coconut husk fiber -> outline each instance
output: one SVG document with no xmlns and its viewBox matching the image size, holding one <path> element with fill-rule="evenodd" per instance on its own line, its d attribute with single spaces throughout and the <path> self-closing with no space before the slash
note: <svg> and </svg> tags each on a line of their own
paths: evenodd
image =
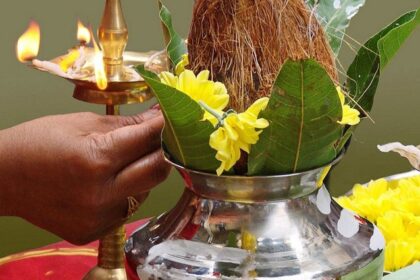
<svg viewBox="0 0 420 280">
<path fill-rule="evenodd" d="M 257 99 L 264 96 L 269 96 L 273 83 L 283 63 L 288 59 L 296 60 L 313 58 L 323 65 L 333 80 L 338 81 L 334 57 L 322 28 L 303 0 L 196 0 L 194 7 L 192 23 L 188 41 L 190 68 L 195 72 L 207 69 L 212 73 L 212 79 L 225 83 L 231 97 L 230 107 L 240 112 L 244 110 Z"/>
</svg>

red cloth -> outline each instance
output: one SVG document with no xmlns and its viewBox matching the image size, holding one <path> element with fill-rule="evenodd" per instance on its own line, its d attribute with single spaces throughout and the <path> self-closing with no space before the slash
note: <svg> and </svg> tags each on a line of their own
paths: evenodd
<svg viewBox="0 0 420 280">
<path fill-rule="evenodd" d="M 46 279 L 51 280 L 77 280 L 82 279 L 85 274 L 97 264 L 97 253 L 98 243 L 97 241 L 81 247 L 72 245 L 67 242 L 61 242 L 38 249 L 23 253 L 17 254 L 0 259 L 0 280 L 42 280 Z M 137 228 L 142 225 L 146 221 L 139 221 L 126 226 L 128 236 Z M 139 280 L 134 272 L 127 268 L 127 273 L 130 280 Z"/>
</svg>

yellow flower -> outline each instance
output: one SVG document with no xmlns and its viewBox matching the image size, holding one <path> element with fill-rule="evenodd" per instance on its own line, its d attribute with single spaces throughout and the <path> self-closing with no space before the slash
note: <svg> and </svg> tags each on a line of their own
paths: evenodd
<svg viewBox="0 0 420 280">
<path fill-rule="evenodd" d="M 214 82 L 209 79 L 209 71 L 202 71 L 197 76 L 190 70 L 184 70 L 178 77 L 169 72 L 163 72 L 159 75 L 161 82 L 178 90 L 184 93 L 197 102 L 202 101 L 210 107 L 221 114 L 223 114 L 223 109 L 225 109 L 229 102 L 229 97 L 225 85 L 219 82 Z M 208 112 L 205 112 L 203 120 L 209 120 L 213 125 L 217 125 L 217 119 Z"/>
<path fill-rule="evenodd" d="M 342 115 L 342 120 L 338 122 L 339 124 L 346 125 L 356 125 L 360 123 L 360 112 L 356 109 L 352 108 L 347 104 L 345 104 L 345 96 L 340 87 L 337 87 L 337 90 L 342 107 L 343 117 Z"/>
<path fill-rule="evenodd" d="M 241 154 L 241 150 L 250 154 L 250 147 L 258 142 L 261 130 L 257 131 L 256 129 L 263 129 L 269 126 L 268 121 L 262 118 L 258 118 L 260 112 L 266 108 L 269 100 L 268 98 L 260 98 L 244 112 L 239 114 L 235 113 L 231 113 L 223 120 L 223 124 L 214 132 L 210 135 L 210 146 L 217 151 L 216 157 L 221 163 L 220 167 L 216 170 L 219 177 L 223 172 L 231 169 L 240 158 Z"/>
<path fill-rule="evenodd" d="M 406 229 L 407 233 L 410 238 L 417 238 L 418 240 L 418 245 L 420 245 L 420 216 L 417 216 L 413 215 L 413 216 L 408 218 L 406 221 Z M 420 257 L 420 251 L 418 251 L 419 255 Z"/>
<path fill-rule="evenodd" d="M 322 171 L 318 178 L 318 179 L 316 183 L 318 188 L 320 188 L 324 185 L 324 181 L 325 179 L 329 173 L 332 167 L 332 165 L 328 165 L 330 166 L 326 166 Z"/>
<path fill-rule="evenodd" d="M 373 199 L 377 199 L 384 193 L 388 190 L 388 182 L 384 179 L 381 179 L 369 182 L 368 186 L 366 187 L 362 185 L 358 184 L 354 187 L 353 193 L 355 197 L 368 197 Z"/>
<path fill-rule="evenodd" d="M 419 176 L 415 176 L 408 179 L 406 180 L 410 181 L 411 184 L 415 186 L 420 186 L 420 174 Z"/>
<path fill-rule="evenodd" d="M 385 257 L 385 266 L 387 271 L 394 271 L 420 260 L 420 180 L 420 176 L 416 176 L 410 178 L 397 180 L 389 182 L 383 179 L 370 182 L 367 186 L 359 185 L 355 185 L 352 196 L 346 197 L 342 197 L 337 200 L 343 207 L 351 210 L 362 216 L 367 218 L 376 223 L 384 236 L 387 242 Z"/>
<path fill-rule="evenodd" d="M 235 141 L 232 141 L 227 134 L 226 130 L 222 127 L 211 134 L 210 139 L 210 146 L 217 151 L 216 159 L 221 162 L 221 166 L 217 169 L 217 173 L 220 177 L 224 170 L 230 170 L 240 158 L 240 148 L 236 145 Z"/>
<path fill-rule="evenodd" d="M 415 246 L 416 255 L 415 256 L 415 262 L 416 262 L 420 261 L 420 234 L 418 234 L 417 237 L 413 238 L 411 238 L 411 239 L 407 241 Z"/>
<path fill-rule="evenodd" d="M 175 70 L 176 75 L 178 75 L 178 76 L 183 72 L 185 71 L 185 67 L 189 65 L 189 58 L 188 54 L 184 54 L 182 57 L 182 60 L 176 65 Z"/>
<path fill-rule="evenodd" d="M 385 251 L 385 271 L 395 271 L 402 268 L 412 264 L 416 255 L 416 246 L 410 242 L 405 241 L 401 240 L 393 240 L 387 244 Z"/>
<path fill-rule="evenodd" d="M 376 222 L 376 220 L 386 212 L 394 208 L 396 203 L 395 200 L 395 193 L 396 191 L 388 190 L 388 182 L 382 178 L 378 180 L 370 182 L 367 187 L 359 184 L 356 184 L 353 189 L 353 194 L 349 197 L 340 197 L 337 201 L 341 206 L 350 210 L 367 219 L 372 222 Z"/>
<path fill-rule="evenodd" d="M 399 213 L 395 211 L 389 211 L 391 212 L 387 212 L 384 216 L 378 218 L 377 223 L 377 225 L 381 232 L 384 236 L 387 242 L 394 240 L 403 239 L 407 238 L 407 234 L 403 216 Z"/>
</svg>

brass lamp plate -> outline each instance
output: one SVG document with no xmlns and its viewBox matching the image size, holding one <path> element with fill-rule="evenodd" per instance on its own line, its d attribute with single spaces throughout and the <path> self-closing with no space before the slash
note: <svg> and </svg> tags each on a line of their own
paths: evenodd
<svg viewBox="0 0 420 280">
<path fill-rule="evenodd" d="M 79 100 L 90 103 L 106 105 L 117 105 L 143 103 L 153 97 L 153 93 L 143 79 L 135 81 L 109 81 L 108 86 L 105 90 L 101 90 L 97 87 L 96 83 L 88 80 L 74 79 L 62 77 L 71 82 L 75 85 L 73 97 Z M 124 52 L 124 65 L 129 66 L 136 66 L 143 65 L 152 60 L 152 64 L 148 66 L 148 70 L 159 73 L 167 69 L 166 54 L 160 51 L 138 52 L 126 51 L 128 52 Z M 66 56 L 59 56 L 50 61 L 56 63 L 64 58 Z M 44 71 L 46 70 L 35 67 L 38 70 Z M 86 51 L 93 51 L 89 49 Z"/>
<path fill-rule="evenodd" d="M 76 85 L 73 96 L 76 99 L 90 103 L 108 105 L 116 105 L 131 104 L 142 103 L 152 98 L 153 94 L 148 86 L 144 81 L 126 82 L 109 82 L 106 90 L 100 90 L 95 83 L 87 81 L 67 79 Z"/>
</svg>

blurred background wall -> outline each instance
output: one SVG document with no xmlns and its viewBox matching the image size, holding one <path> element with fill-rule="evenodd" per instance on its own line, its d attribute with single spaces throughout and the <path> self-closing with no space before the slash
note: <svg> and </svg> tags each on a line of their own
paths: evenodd
<svg viewBox="0 0 420 280">
<path fill-rule="evenodd" d="M 76 21 L 79 19 L 97 28 L 101 17 L 104 1 L 73 0 L 69 1 L 37 0 L 15 0 L 4 2 L 0 11 L 0 130 L 32 119 L 47 115 L 85 111 L 104 112 L 102 107 L 83 103 L 72 99 L 72 85 L 65 81 L 31 69 L 17 62 L 14 49 L 16 40 L 26 28 L 30 19 L 35 19 L 41 24 L 42 40 L 40 58 L 51 58 L 64 53 L 70 47 L 76 44 Z M 411 166 L 394 154 L 382 154 L 376 149 L 376 145 L 397 140 L 407 144 L 420 144 L 420 52 L 420 30 L 408 41 L 383 74 L 373 112 L 374 124 L 366 120 L 358 129 L 347 155 L 332 175 L 331 186 L 334 195 L 339 195 L 351 188 L 354 183 L 366 181 L 399 172 L 408 171 Z M 403 13 L 419 7 L 418 0 L 387 1 L 379 0 L 367 0 L 367 4 L 353 21 L 348 33 L 347 41 L 352 46 L 345 45 L 340 60 L 346 68 L 354 56 L 354 49 L 358 49 L 357 41 L 363 43 L 372 35 Z M 156 0 L 122 0 L 130 34 L 128 50 L 140 50 L 163 49 L 163 42 L 157 11 Z M 10 217 L 0 217 L 0 257 L 16 252 L 44 245 L 58 240 L 58 238 L 18 218 Z M 172 207 L 182 193 L 182 183 L 178 174 L 172 174 L 170 179 L 157 188 L 142 207 L 135 218 L 147 217 L 156 215 Z M 193 0 L 164 1 L 173 13 L 176 28 L 185 37 L 188 33 Z M 152 104 L 131 105 L 122 108 L 123 114 L 136 114 Z"/>
</svg>

